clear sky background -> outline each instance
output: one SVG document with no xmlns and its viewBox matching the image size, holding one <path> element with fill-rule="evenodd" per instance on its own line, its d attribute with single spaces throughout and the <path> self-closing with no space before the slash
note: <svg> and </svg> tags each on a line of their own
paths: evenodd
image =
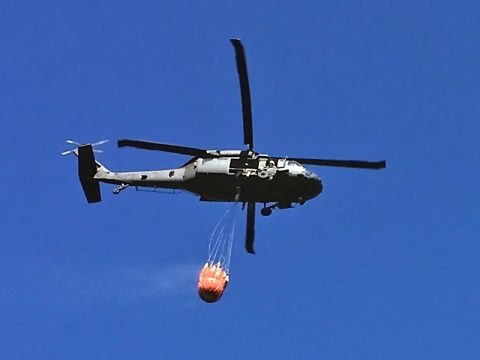
<svg viewBox="0 0 480 360">
<path fill-rule="evenodd" d="M 480 8 L 478 1 L 184 1 L 4 1 L 0 5 L 0 137 L 2 146 L 0 188 L 0 359 L 183 359 L 220 357 L 229 359 L 480 359 L 480 301 L 479 230 Z M 102 186 L 103 202 L 87 205 L 78 180 L 76 158 L 59 156 L 69 138 L 83 142 L 111 139 L 98 159 L 113 170 L 175 168 L 189 159 L 183 156 L 115 147 L 116 139 L 129 137 L 209 148 L 243 148 L 240 95 L 231 38 L 240 37 L 245 45 L 252 93 L 256 150 L 276 155 L 387 160 L 387 170 L 379 171 L 311 167 L 324 180 L 324 193 L 302 207 L 274 212 L 270 218 L 257 217 L 256 256 L 247 255 L 243 248 L 245 214 L 239 215 L 229 287 L 219 303 L 206 305 L 196 296 L 197 274 L 206 258 L 209 235 L 228 205 L 203 203 L 190 194 L 160 195 L 127 190 L 115 197 L 110 186 Z"/>
</svg>

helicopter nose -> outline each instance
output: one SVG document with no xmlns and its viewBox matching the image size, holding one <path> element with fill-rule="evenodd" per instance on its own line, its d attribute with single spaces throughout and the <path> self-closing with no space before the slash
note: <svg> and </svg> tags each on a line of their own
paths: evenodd
<svg viewBox="0 0 480 360">
<path fill-rule="evenodd" d="M 312 194 L 312 198 L 317 196 L 321 193 L 323 189 L 323 185 L 321 179 L 316 175 L 311 179 L 311 183 L 310 185 Z"/>
<path fill-rule="evenodd" d="M 323 189 L 323 185 L 321 179 L 315 174 L 311 174 L 308 178 L 308 180 L 306 188 L 307 192 L 306 196 L 308 199 L 312 199 L 319 195 L 322 191 Z"/>
<path fill-rule="evenodd" d="M 303 189 L 304 196 L 305 200 L 309 200 L 314 198 L 319 195 L 322 191 L 323 189 L 323 185 L 321 180 L 319 176 L 313 172 L 306 169 L 303 174 L 303 176 L 306 181 L 304 182 Z"/>
</svg>

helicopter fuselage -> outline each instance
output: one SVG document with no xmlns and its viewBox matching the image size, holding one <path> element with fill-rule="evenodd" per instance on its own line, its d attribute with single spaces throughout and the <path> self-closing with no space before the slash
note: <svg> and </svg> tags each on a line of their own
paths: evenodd
<svg viewBox="0 0 480 360">
<path fill-rule="evenodd" d="M 95 160 L 93 147 L 107 142 L 101 141 L 91 144 L 81 144 L 71 140 L 66 141 L 79 147 L 73 150 L 63 151 L 63 155 L 74 153 L 78 158 L 78 172 L 81 185 L 88 203 L 96 203 L 101 201 L 101 190 L 98 182 L 120 185 L 112 191 L 117 194 L 128 187 L 162 189 L 185 190 L 199 196 L 201 201 L 236 202 L 243 202 L 246 213 L 245 249 L 250 253 L 254 253 L 254 245 L 256 202 L 265 204 L 259 213 L 264 216 L 270 216 L 273 208 L 289 208 L 295 203 L 302 204 L 320 194 L 323 189 L 321 179 L 314 173 L 306 169 L 303 165 L 328 166 L 364 169 L 383 169 L 386 165 L 385 161 L 342 160 L 314 158 L 289 158 L 272 157 L 254 152 L 254 144 L 251 96 L 244 47 L 239 39 L 230 39 L 234 49 L 240 88 L 243 120 L 243 143 L 247 146 L 247 150 L 207 150 L 203 148 L 132 139 L 121 139 L 117 141 L 118 147 L 130 147 L 193 156 L 193 158 L 180 168 L 154 171 L 112 172 Z"/>
<path fill-rule="evenodd" d="M 218 153 L 219 156 L 210 158 L 193 158 L 182 167 L 174 169 L 150 171 L 122 172 L 114 172 L 100 168 L 94 177 L 98 181 L 120 185 L 122 189 L 128 186 L 170 189 L 185 190 L 198 195 L 201 201 L 275 203 L 280 207 L 289 207 L 293 202 L 302 204 L 320 194 L 322 190 L 322 182 L 316 174 L 308 170 L 297 162 L 284 159 L 271 159 L 266 155 L 242 156 L 241 151 L 223 151 Z"/>
</svg>

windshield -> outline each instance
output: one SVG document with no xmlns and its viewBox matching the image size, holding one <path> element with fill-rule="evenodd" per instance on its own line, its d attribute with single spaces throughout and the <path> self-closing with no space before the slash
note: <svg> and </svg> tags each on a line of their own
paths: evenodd
<svg viewBox="0 0 480 360">
<path fill-rule="evenodd" d="M 301 167 L 302 167 L 297 161 L 293 161 L 291 160 L 287 163 L 290 165 Z"/>
</svg>

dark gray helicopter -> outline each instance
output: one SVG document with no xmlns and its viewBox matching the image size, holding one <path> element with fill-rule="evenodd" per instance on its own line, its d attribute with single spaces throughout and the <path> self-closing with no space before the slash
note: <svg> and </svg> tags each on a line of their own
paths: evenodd
<svg viewBox="0 0 480 360">
<path fill-rule="evenodd" d="M 81 184 L 88 202 L 93 203 L 101 201 L 100 182 L 119 185 L 112 193 L 117 194 L 129 186 L 186 190 L 199 196 L 201 201 L 230 202 L 241 202 L 247 205 L 246 240 L 246 251 L 253 254 L 254 232 L 256 203 L 262 203 L 261 215 L 269 216 L 275 208 L 281 209 L 290 208 L 296 203 L 301 205 L 320 194 L 323 188 L 321 180 L 316 174 L 306 169 L 303 165 L 311 165 L 371 169 L 381 169 L 386 167 L 386 161 L 371 162 L 367 161 L 276 157 L 258 153 L 253 150 L 253 131 L 250 92 L 244 48 L 239 39 L 231 39 L 236 55 L 237 69 L 240 83 L 243 117 L 244 144 L 249 146 L 246 150 L 206 150 L 197 148 L 138 140 L 124 139 L 118 141 L 118 147 L 132 147 L 141 149 L 161 151 L 192 156 L 190 160 L 180 168 L 154 171 L 116 172 L 111 171 L 95 160 L 93 147 L 106 141 L 101 141 L 94 144 L 81 144 L 68 140 L 68 142 L 79 146 L 75 150 L 66 151 L 62 154 L 74 153 L 78 158 L 78 171 Z"/>
</svg>

